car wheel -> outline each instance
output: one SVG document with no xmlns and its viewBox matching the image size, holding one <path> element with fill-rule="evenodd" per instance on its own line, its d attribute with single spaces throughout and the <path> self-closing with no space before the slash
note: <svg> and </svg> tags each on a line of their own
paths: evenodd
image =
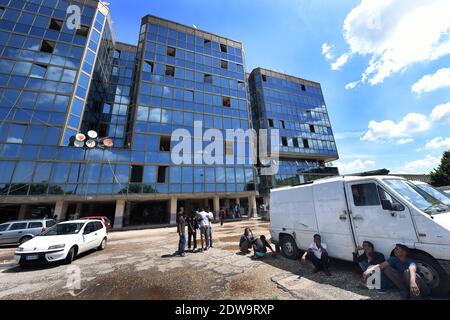
<svg viewBox="0 0 450 320">
<path fill-rule="evenodd" d="M 75 257 L 76 253 L 76 247 L 72 247 L 69 251 L 64 261 L 64 264 L 68 265 L 72 263 Z"/>
<path fill-rule="evenodd" d="M 21 245 L 26 242 L 32 239 L 32 237 L 30 236 L 23 236 L 25 237 L 21 238 L 19 242 L 20 244 Z"/>
<path fill-rule="evenodd" d="M 298 260 L 300 257 L 300 250 L 299 250 L 295 241 L 291 236 L 285 235 L 286 236 L 281 236 L 280 242 L 281 250 L 284 256 L 289 259 L 294 260 Z"/>
<path fill-rule="evenodd" d="M 102 241 L 99 247 L 98 246 L 98 250 L 100 250 L 100 251 L 105 249 L 107 244 L 107 238 L 105 237 Z"/>
<path fill-rule="evenodd" d="M 410 255 L 411 258 L 416 261 L 417 271 L 418 273 L 430 288 L 433 296 L 440 297 L 447 297 L 449 293 L 450 287 L 450 283 L 449 276 L 437 261 L 433 258 L 425 254 L 418 252 L 411 252 Z"/>
</svg>

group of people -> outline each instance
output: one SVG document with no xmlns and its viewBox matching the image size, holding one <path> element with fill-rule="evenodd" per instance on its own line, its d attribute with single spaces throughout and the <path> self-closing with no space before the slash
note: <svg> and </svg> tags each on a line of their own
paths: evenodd
<svg viewBox="0 0 450 320">
<path fill-rule="evenodd" d="M 386 260 L 383 254 L 375 250 L 375 246 L 367 240 L 363 244 L 364 254 L 358 258 L 358 262 L 361 269 L 363 271 L 362 280 L 365 286 L 367 286 L 368 279 L 377 272 L 379 272 L 378 292 L 383 293 L 395 286 L 400 292 L 402 299 L 419 299 L 428 297 L 431 291 L 424 280 L 417 272 L 416 262 L 408 256 L 409 252 L 409 248 L 401 244 L 396 245 L 393 256 Z M 329 271 L 330 261 L 326 244 L 322 242 L 321 235 L 314 235 L 314 241 L 301 260 L 303 261 L 307 259 L 314 265 L 314 273 L 322 271 L 329 276 L 331 275 Z"/>
<path fill-rule="evenodd" d="M 201 245 L 200 252 L 207 251 L 208 249 L 213 247 L 213 227 L 214 215 L 209 208 L 204 209 L 202 208 L 188 215 L 186 213 L 183 207 L 181 207 L 177 214 L 177 229 L 179 237 L 179 245 L 176 254 L 182 257 L 185 257 L 186 247 L 186 242 L 188 247 L 188 251 L 193 252 L 197 252 L 197 234 L 200 233 L 200 243 Z M 187 241 L 186 241 L 186 228 L 188 232 Z"/>
<path fill-rule="evenodd" d="M 254 249 L 253 250 L 253 257 L 256 259 L 264 258 L 267 254 L 267 247 L 271 250 L 273 258 L 276 258 L 276 253 L 272 247 L 268 242 L 265 236 L 263 235 L 259 237 L 254 237 L 252 230 L 250 228 L 246 228 L 243 235 L 241 236 L 239 244 L 240 252 L 243 254 L 250 254 L 251 252 L 250 248 Z"/>
</svg>

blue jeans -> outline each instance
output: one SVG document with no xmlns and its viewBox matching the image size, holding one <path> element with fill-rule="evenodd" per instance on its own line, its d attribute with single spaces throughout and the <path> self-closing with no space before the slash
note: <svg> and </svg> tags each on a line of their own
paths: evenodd
<svg viewBox="0 0 450 320">
<path fill-rule="evenodd" d="M 183 253 L 184 255 L 186 244 L 186 237 L 185 233 L 182 233 L 180 237 L 178 250 L 178 254 L 182 255 Z"/>
<path fill-rule="evenodd" d="M 381 281 L 381 289 L 383 290 L 387 290 L 393 287 L 391 283 L 382 270 L 381 273 L 381 277 L 380 275 Z M 363 272 L 367 271 L 367 269 L 371 266 L 373 266 L 367 261 L 362 261 L 364 262 L 360 262 L 359 265 Z"/>
<path fill-rule="evenodd" d="M 212 234 L 213 234 L 212 230 L 212 226 L 210 226 L 209 229 L 209 245 L 212 249 L 213 245 L 213 243 Z"/>
</svg>

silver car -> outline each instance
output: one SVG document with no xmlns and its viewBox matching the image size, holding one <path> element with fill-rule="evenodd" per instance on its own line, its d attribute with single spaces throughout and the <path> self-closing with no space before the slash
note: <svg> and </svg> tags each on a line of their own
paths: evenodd
<svg viewBox="0 0 450 320">
<path fill-rule="evenodd" d="M 57 223 L 53 220 L 47 219 L 42 219 L 40 220 L 32 220 L 14 221 L 0 224 L 0 246 L 13 245 L 22 244 L 38 235 L 49 228 L 55 225 Z"/>
</svg>

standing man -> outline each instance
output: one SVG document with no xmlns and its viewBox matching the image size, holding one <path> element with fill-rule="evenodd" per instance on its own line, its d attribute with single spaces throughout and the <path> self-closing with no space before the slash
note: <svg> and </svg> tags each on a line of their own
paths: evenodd
<svg viewBox="0 0 450 320">
<path fill-rule="evenodd" d="M 221 225 L 223 228 L 225 217 L 226 219 L 226 213 L 224 209 L 225 208 L 221 208 L 219 212 L 219 217 Z"/>
<path fill-rule="evenodd" d="M 362 275 L 366 280 L 375 269 L 380 268 L 391 282 L 399 289 L 402 299 L 406 300 L 411 299 L 419 299 L 428 297 L 430 294 L 430 289 L 422 278 L 417 272 L 417 267 L 415 261 L 408 257 L 409 252 L 409 248 L 401 244 L 397 244 L 394 250 L 394 257 L 392 257 L 387 261 L 371 267 Z"/>
<path fill-rule="evenodd" d="M 314 267 L 313 273 L 317 273 L 322 270 L 327 276 L 331 276 L 331 273 L 329 271 L 329 267 L 330 263 L 328 254 L 327 249 L 327 245 L 321 241 L 321 236 L 317 234 L 314 237 L 314 241 L 310 247 L 302 258 L 302 261 L 305 261 L 307 257 L 312 263 Z"/>
<path fill-rule="evenodd" d="M 205 250 L 206 251 L 208 250 L 209 240 L 209 229 L 210 221 L 209 223 L 208 213 L 206 212 L 202 209 L 199 210 L 201 210 L 198 214 L 198 221 L 200 229 L 201 239 L 201 251 Z"/>
<path fill-rule="evenodd" d="M 186 237 L 185 230 L 186 232 L 186 223 L 184 209 L 185 208 L 181 207 L 177 215 L 177 229 L 179 236 L 179 241 L 178 254 L 182 257 L 186 256 L 185 255 Z"/>
<path fill-rule="evenodd" d="M 214 215 L 211 211 L 210 208 L 207 208 L 208 219 L 209 223 L 209 243 L 208 243 L 210 248 L 214 247 L 213 246 L 213 240 L 212 236 L 213 230 Z"/>
<path fill-rule="evenodd" d="M 198 224 L 196 212 L 193 211 L 189 216 L 187 219 L 188 231 L 188 248 L 189 252 L 191 250 L 191 246 L 193 246 L 192 253 L 193 251 L 194 253 L 197 248 L 197 231 L 199 228 L 199 224 Z"/>
</svg>

